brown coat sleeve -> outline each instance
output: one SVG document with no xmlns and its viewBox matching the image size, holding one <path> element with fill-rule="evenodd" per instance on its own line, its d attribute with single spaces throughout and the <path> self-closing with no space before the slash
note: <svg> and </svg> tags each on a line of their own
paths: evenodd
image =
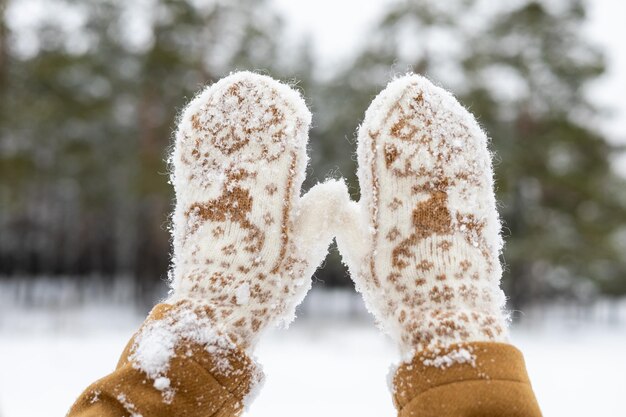
<svg viewBox="0 0 626 417">
<path fill-rule="evenodd" d="M 171 399 L 165 398 L 163 392 L 154 387 L 154 383 L 143 371 L 136 369 L 128 359 L 133 343 L 132 338 L 123 353 L 115 371 L 94 383 L 83 392 L 68 413 L 68 417 L 133 417 L 137 416 L 148 417 L 231 417 L 240 415 L 243 410 L 243 399 L 251 389 L 254 382 L 260 378 L 260 370 L 246 354 L 239 350 L 230 351 L 226 358 L 220 356 L 220 363 L 227 359 L 231 366 L 228 375 L 224 375 L 219 372 L 216 360 L 203 346 L 187 343 L 177 347 L 175 356 L 171 361 L 167 376 L 175 393 Z M 156 306 L 146 321 L 159 319 L 173 308 L 169 305 L 161 304 Z"/>
<path fill-rule="evenodd" d="M 422 354 L 418 355 L 409 363 L 402 365 L 397 371 L 394 378 L 394 401 L 400 417 L 540 417 L 541 413 L 530 384 L 521 352 L 511 345 L 498 343 L 469 343 L 461 347 L 472 353 L 473 361 L 464 363 L 458 363 L 445 367 L 425 366 L 424 361 L 432 360 L 432 356 Z M 449 351 L 459 347 L 451 347 Z M 444 351 L 439 356 L 448 352 Z"/>
</svg>

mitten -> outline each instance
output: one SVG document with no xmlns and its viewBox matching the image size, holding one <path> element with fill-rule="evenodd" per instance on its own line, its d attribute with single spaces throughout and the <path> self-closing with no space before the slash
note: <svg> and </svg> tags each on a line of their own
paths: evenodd
<svg viewBox="0 0 626 417">
<path fill-rule="evenodd" d="M 129 352 L 129 360 L 161 386 L 167 395 L 169 388 L 167 375 L 170 361 L 179 354 L 181 345 L 203 346 L 218 366 L 217 373 L 230 376 L 234 369 L 227 358 L 240 349 L 250 354 L 263 330 L 277 322 L 288 324 L 311 285 L 311 276 L 325 256 L 332 237 L 332 219 L 321 215 L 348 197 L 343 182 L 332 181 L 313 187 L 302 199 L 299 194 L 307 163 L 306 147 L 311 116 L 299 93 L 269 77 L 247 72 L 239 72 L 225 78 L 207 88 L 191 101 L 181 116 L 171 159 L 173 183 L 176 195 L 176 204 L 172 219 L 173 253 L 170 294 L 165 301 L 166 313 L 157 315 L 158 319 L 149 319 L 135 337 Z M 245 372 L 256 375 L 252 385 L 262 379 L 255 366 Z"/>
<path fill-rule="evenodd" d="M 156 306 L 124 350 L 115 371 L 94 383 L 80 395 L 68 415 L 74 417 L 133 415 L 155 416 L 200 416 L 231 417 L 239 415 L 259 391 L 264 376 L 250 355 L 264 329 L 277 322 L 289 323 L 311 284 L 310 276 L 325 256 L 339 217 L 327 215 L 348 203 L 347 190 L 343 182 L 331 181 L 314 187 L 300 199 L 300 190 L 307 162 L 306 145 L 311 116 L 301 96 L 290 88 L 268 77 L 242 71 L 225 78 L 202 91 L 185 109 L 180 120 L 171 160 L 173 170 L 171 178 L 176 194 L 176 205 L 172 220 L 173 248 L 170 294 L 164 302 Z"/>
<path fill-rule="evenodd" d="M 223 79 L 205 90 L 189 104 L 182 115 L 171 160 L 173 168 L 172 180 L 176 194 L 176 206 L 173 216 L 173 235 L 174 247 L 170 303 L 184 302 L 201 308 L 211 319 L 211 325 L 228 335 L 234 342 L 244 347 L 253 346 L 261 330 L 278 320 L 288 323 L 311 285 L 310 277 L 325 256 L 332 237 L 332 231 L 319 212 L 329 199 L 323 190 L 344 185 L 333 182 L 317 186 L 300 199 L 300 188 L 305 176 L 307 161 L 306 149 L 311 115 L 298 92 L 268 77 L 242 71 Z"/>
<path fill-rule="evenodd" d="M 373 100 L 358 133 L 358 175 L 361 192 L 360 203 L 351 203 L 348 209 L 352 221 L 339 230 L 337 238 L 339 249 L 364 300 L 382 328 L 398 345 L 405 359 L 409 360 L 418 352 L 431 352 L 433 364 L 441 365 L 472 360 L 471 352 L 459 349 L 438 357 L 447 347 L 467 342 L 507 341 L 507 316 L 503 311 L 505 298 L 499 286 L 502 269 L 498 259 L 502 245 L 499 220 L 494 197 L 491 160 L 486 137 L 474 118 L 451 94 L 417 75 L 408 75 L 392 82 Z"/>
</svg>

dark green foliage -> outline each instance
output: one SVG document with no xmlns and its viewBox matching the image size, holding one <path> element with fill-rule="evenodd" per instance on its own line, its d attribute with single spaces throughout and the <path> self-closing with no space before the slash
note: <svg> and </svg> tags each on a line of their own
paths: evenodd
<svg viewBox="0 0 626 417">
<path fill-rule="evenodd" d="M 68 34 L 53 18 L 37 30 L 37 53 L 23 53 L 4 18 L 0 23 L 0 275 L 134 276 L 141 296 L 166 277 L 169 257 L 168 216 L 173 195 L 167 180 L 167 153 L 178 112 L 200 87 L 236 69 L 258 70 L 287 81 L 300 80 L 296 87 L 304 91 L 315 117 L 311 137 L 311 164 L 305 188 L 328 177 L 346 176 L 354 199 L 359 195 L 356 177 L 355 132 L 368 105 L 393 74 L 413 69 L 452 89 L 493 138 L 499 199 L 507 237 L 505 282 L 513 307 L 555 296 L 587 297 L 599 292 L 618 295 L 626 293 L 626 186 L 611 170 L 610 161 L 617 151 L 591 126 L 598 113 L 587 100 L 585 86 L 603 72 L 603 56 L 580 35 L 586 11 L 581 1 L 564 2 L 560 7 L 537 1 L 485 9 L 485 2 L 458 0 L 446 2 L 407 1 L 392 3 L 358 55 L 333 77 L 314 78 L 315 63 L 308 42 L 288 52 L 281 46 L 282 22 L 265 1 L 239 0 L 199 7 L 189 0 L 158 0 L 147 18 L 130 14 L 134 8 L 118 0 L 65 0 L 86 13 L 86 21 L 79 33 Z M 335 250 L 316 277 L 328 285 L 351 285 Z M 132 26 L 145 20 L 145 32 Z M 0 0 L 0 14 L 6 9 L 7 0 Z"/>
<path fill-rule="evenodd" d="M 145 21 L 147 35 L 142 37 L 128 29 L 130 5 L 116 0 L 67 1 L 87 14 L 86 21 L 79 33 L 66 34 L 63 26 L 52 19 L 39 27 L 36 36 L 40 44 L 37 54 L 23 56 L 17 47 L 16 34 L 9 33 L 3 18 L 0 47 L 1 122 L 0 133 L 0 186 L 1 210 L 0 275 L 72 275 L 81 276 L 124 275 L 136 277 L 141 292 L 148 287 L 159 285 L 166 276 L 169 259 L 168 217 L 173 196 L 168 180 L 167 155 L 178 112 L 203 85 L 214 81 L 235 69 L 262 69 L 278 77 L 282 76 L 277 46 L 282 24 L 263 1 L 243 0 L 198 7 L 187 1 L 160 0 Z M 309 69 L 295 67 L 294 72 L 307 74 Z"/>
<path fill-rule="evenodd" d="M 335 106 L 336 114 L 322 136 L 330 141 L 350 134 L 374 95 L 385 85 L 390 67 L 400 73 L 411 68 L 452 89 L 460 100 L 472 111 L 492 138 L 492 147 L 495 152 L 497 190 L 507 243 L 504 255 L 506 265 L 505 286 L 513 308 L 557 296 L 586 298 L 600 292 L 617 295 L 626 294 L 626 184 L 611 168 L 611 158 L 619 151 L 589 126 L 598 114 L 584 94 L 587 83 L 603 73 L 603 55 L 581 36 L 584 8 L 580 1 L 567 2 L 552 9 L 542 2 L 529 1 L 514 9 L 490 10 L 489 17 L 484 16 L 485 2 L 460 0 L 438 5 L 426 1 L 397 2 L 390 10 L 353 66 L 334 80 L 330 91 L 340 91 L 341 105 Z M 483 24 L 466 25 L 477 20 Z M 353 169 L 349 168 L 351 183 Z"/>
</svg>

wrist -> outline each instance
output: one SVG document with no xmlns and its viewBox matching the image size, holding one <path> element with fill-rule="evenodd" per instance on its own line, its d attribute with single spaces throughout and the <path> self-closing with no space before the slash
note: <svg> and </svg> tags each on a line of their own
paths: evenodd
<svg viewBox="0 0 626 417">
<path fill-rule="evenodd" d="M 482 311 L 466 309 L 421 309 L 404 314 L 400 313 L 395 316 L 398 327 L 397 340 L 404 358 L 410 357 L 414 354 L 426 351 L 437 351 L 453 345 L 474 342 L 508 342 L 507 318 L 501 311 Z"/>
</svg>

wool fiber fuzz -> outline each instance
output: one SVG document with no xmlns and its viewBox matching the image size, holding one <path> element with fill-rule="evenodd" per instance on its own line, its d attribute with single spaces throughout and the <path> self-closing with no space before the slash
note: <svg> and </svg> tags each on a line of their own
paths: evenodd
<svg viewBox="0 0 626 417">
<path fill-rule="evenodd" d="M 206 89 L 189 104 L 181 118 L 172 159 L 173 171 L 172 180 L 176 193 L 176 204 L 173 220 L 174 255 L 171 281 L 172 293 L 169 301 L 174 303 L 182 301 L 199 306 L 212 318 L 214 327 L 226 333 L 239 345 L 252 347 L 261 331 L 275 321 L 291 322 L 297 306 L 311 286 L 310 277 L 325 256 L 333 235 L 326 225 L 316 224 L 318 213 L 314 206 L 326 202 L 300 198 L 300 188 L 304 179 L 307 160 L 306 148 L 311 115 L 299 93 L 268 77 L 248 72 L 240 72 L 225 78 Z M 310 191 L 316 193 L 333 184 L 321 184 Z"/>
<path fill-rule="evenodd" d="M 336 232 L 339 249 L 366 304 L 384 330 L 399 344 L 405 360 L 422 351 L 437 352 L 453 344 L 475 341 L 507 341 L 506 316 L 503 311 L 505 297 L 499 286 L 502 269 L 498 259 L 502 244 L 493 188 L 491 157 L 487 147 L 487 138 L 473 117 L 451 94 L 418 75 L 408 75 L 391 82 L 373 101 L 358 134 L 358 174 L 361 190 L 361 201 L 346 206 L 348 221 Z"/>
<path fill-rule="evenodd" d="M 342 181 L 330 181 L 315 186 L 301 198 L 300 193 L 308 158 L 306 152 L 311 115 L 299 93 L 270 77 L 239 71 L 206 88 L 190 102 L 181 116 L 170 161 L 172 168 L 171 180 L 176 194 L 176 204 L 172 219 L 173 255 L 170 276 L 170 291 L 164 312 L 148 319 L 135 337 L 130 356 L 133 366 L 144 371 L 167 402 L 175 397 L 175 388 L 170 386 L 169 371 L 172 359 L 191 352 L 186 346 L 199 346 L 212 357 L 214 373 L 230 378 L 240 376 L 227 358 L 238 357 L 240 350 L 251 354 L 263 330 L 275 323 L 290 324 L 298 305 L 311 287 L 311 276 L 326 255 L 340 216 L 326 215 L 337 212 L 349 201 L 347 189 Z M 246 369 L 248 393 L 243 404 L 249 404 L 263 381 L 262 368 L 251 362 Z"/>
</svg>

